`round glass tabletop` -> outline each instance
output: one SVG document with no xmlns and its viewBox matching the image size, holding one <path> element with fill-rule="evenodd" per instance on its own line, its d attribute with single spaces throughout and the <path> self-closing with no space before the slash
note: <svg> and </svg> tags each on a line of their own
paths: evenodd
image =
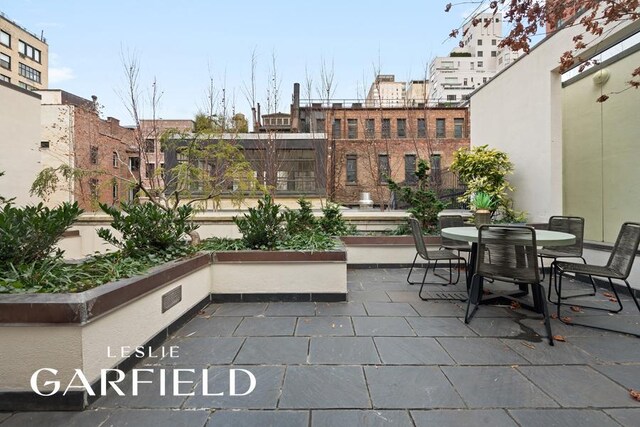
<svg viewBox="0 0 640 427">
<path fill-rule="evenodd" d="M 573 234 L 546 230 L 536 230 L 536 243 L 541 246 L 557 246 L 570 245 L 575 243 L 576 238 Z M 442 236 L 450 239 L 469 242 L 476 243 L 478 239 L 478 230 L 474 227 L 449 227 L 441 230 L 441 234 Z"/>
</svg>

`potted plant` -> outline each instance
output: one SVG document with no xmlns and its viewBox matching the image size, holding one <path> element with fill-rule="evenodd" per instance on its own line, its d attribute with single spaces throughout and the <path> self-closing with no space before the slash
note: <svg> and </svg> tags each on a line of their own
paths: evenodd
<svg viewBox="0 0 640 427">
<path fill-rule="evenodd" d="M 489 224 L 491 218 L 492 212 L 491 212 L 495 205 L 495 201 L 494 201 L 489 194 L 482 192 L 477 192 L 472 201 L 472 206 L 475 211 L 475 224 L 477 228 L 484 224 Z"/>
</svg>

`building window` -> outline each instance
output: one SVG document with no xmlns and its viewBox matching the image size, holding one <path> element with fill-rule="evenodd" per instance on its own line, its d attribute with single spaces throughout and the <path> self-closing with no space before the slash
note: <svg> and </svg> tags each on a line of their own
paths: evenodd
<svg viewBox="0 0 640 427">
<path fill-rule="evenodd" d="M 117 204 L 119 200 L 119 193 L 117 180 L 116 182 L 115 179 L 112 185 L 112 198 L 113 204 Z"/>
<path fill-rule="evenodd" d="M 97 164 L 98 162 L 98 147 L 94 146 L 91 146 L 90 149 L 90 163 L 93 164 Z"/>
<path fill-rule="evenodd" d="M 150 153 L 154 153 L 155 151 L 155 140 L 153 139 L 146 139 L 145 142 L 145 152 Z"/>
<path fill-rule="evenodd" d="M 441 154 L 434 154 L 430 156 L 430 168 L 431 172 L 430 176 L 432 182 L 436 184 L 440 184 L 441 180 Z"/>
<path fill-rule="evenodd" d="M 454 137 L 457 138 L 463 138 L 464 136 L 464 119 L 462 118 L 454 118 Z"/>
<path fill-rule="evenodd" d="M 346 184 L 357 184 L 357 156 L 354 154 L 346 156 Z"/>
<path fill-rule="evenodd" d="M 5 32 L 0 30 L 0 44 L 5 45 L 5 46 L 10 48 L 11 46 L 11 35 Z"/>
<path fill-rule="evenodd" d="M 436 119 L 436 138 L 444 138 L 446 137 L 445 124 L 446 123 L 444 118 L 440 118 Z"/>
<path fill-rule="evenodd" d="M 3 53 L 0 53 L 0 67 L 10 70 L 11 68 L 11 58 L 7 55 Z"/>
<path fill-rule="evenodd" d="M 316 118 L 316 130 L 317 132 L 324 133 L 325 131 L 325 119 L 318 118 L 317 120 Z"/>
<path fill-rule="evenodd" d="M 155 164 L 153 163 L 146 163 L 145 173 L 145 177 L 148 178 L 153 178 L 155 174 Z"/>
<path fill-rule="evenodd" d="M 129 167 L 132 172 L 139 171 L 140 167 L 140 158 L 138 157 L 129 157 Z"/>
<path fill-rule="evenodd" d="M 112 164 L 114 168 L 118 168 L 119 166 L 119 160 L 118 153 L 114 151 L 112 154 Z"/>
<path fill-rule="evenodd" d="M 99 183 L 97 178 L 90 178 L 89 180 L 89 184 L 90 194 L 91 198 L 95 200 L 98 199 L 98 185 Z"/>
<path fill-rule="evenodd" d="M 375 136 L 375 119 L 366 119 L 365 124 L 365 136 L 368 138 L 374 138 Z"/>
<path fill-rule="evenodd" d="M 497 51 L 491 51 L 491 57 L 496 57 L 497 55 Z"/>
<path fill-rule="evenodd" d="M 358 135 L 358 128 L 357 130 L 358 123 L 357 119 L 349 119 L 347 120 L 348 130 L 348 139 L 357 139 Z"/>
<path fill-rule="evenodd" d="M 492 39 L 492 45 L 495 46 L 497 45 L 497 41 L 496 39 Z"/>
<path fill-rule="evenodd" d="M 416 154 L 406 154 L 405 157 L 405 184 L 414 184 L 417 182 L 416 169 Z"/>
<path fill-rule="evenodd" d="M 487 78 L 485 77 L 483 77 L 483 83 L 486 83 L 487 82 Z"/>
<path fill-rule="evenodd" d="M 406 119 L 397 119 L 397 137 L 400 138 L 405 138 L 406 136 Z"/>
<path fill-rule="evenodd" d="M 340 139 L 342 138 L 341 119 L 334 119 L 333 122 L 332 130 L 332 134 L 334 139 Z"/>
<path fill-rule="evenodd" d="M 417 121 L 417 137 L 422 138 L 426 138 L 427 134 L 426 133 L 426 120 L 423 118 L 418 118 Z"/>
<path fill-rule="evenodd" d="M 50 147 L 50 142 L 48 141 L 41 141 L 40 146 L 41 149 L 49 149 Z"/>
<path fill-rule="evenodd" d="M 453 94 L 451 95 L 447 95 L 447 101 L 456 101 L 457 97 L 457 95 Z"/>
<path fill-rule="evenodd" d="M 380 154 L 378 157 L 379 182 L 382 184 L 387 184 L 387 177 L 389 177 L 390 173 L 389 163 L 389 159 L 388 155 L 384 154 Z"/>
<path fill-rule="evenodd" d="M 40 50 L 39 50 L 21 40 L 19 42 L 19 53 L 28 57 L 39 63 L 41 62 L 41 54 Z"/>
<path fill-rule="evenodd" d="M 483 66 L 483 61 L 478 61 L 477 63 L 477 67 L 480 68 L 484 67 Z"/>
<path fill-rule="evenodd" d="M 390 138 L 391 136 L 391 130 L 390 119 L 382 119 L 382 138 Z"/>
<path fill-rule="evenodd" d="M 477 45 L 480 46 L 482 46 L 482 39 L 478 39 L 477 41 Z"/>
<path fill-rule="evenodd" d="M 6 76 L 7 75 L 0 74 L 0 80 L 2 81 L 6 81 L 4 82 L 10 83 L 11 81 L 10 77 Z"/>
<path fill-rule="evenodd" d="M 483 51 L 478 51 L 477 54 L 478 57 L 483 57 Z"/>
<path fill-rule="evenodd" d="M 28 79 L 36 82 L 39 83 L 41 82 L 41 73 L 38 71 L 22 63 L 19 63 L 19 74 L 24 77 Z"/>
</svg>

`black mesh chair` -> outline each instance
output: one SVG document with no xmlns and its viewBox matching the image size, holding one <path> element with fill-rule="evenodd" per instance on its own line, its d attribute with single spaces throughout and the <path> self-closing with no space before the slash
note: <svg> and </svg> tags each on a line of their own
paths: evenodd
<svg viewBox="0 0 640 427">
<path fill-rule="evenodd" d="M 488 278 L 496 281 L 509 282 L 518 285 L 530 284 L 532 288 L 532 293 L 535 304 L 544 316 L 545 325 L 550 345 L 554 345 L 547 305 L 544 299 L 544 288 L 540 281 L 535 230 L 531 227 L 516 226 L 482 225 L 479 230 L 475 273 L 472 279 L 465 317 L 465 323 L 469 323 L 477 310 L 482 298 L 481 284 L 483 279 Z M 492 251 L 490 260 L 486 249 Z M 470 309 L 473 303 L 473 310 Z"/>
<path fill-rule="evenodd" d="M 622 302 L 612 280 L 614 279 L 621 280 L 625 283 L 636 306 L 640 312 L 640 305 L 627 279 L 631 271 L 640 241 L 640 223 L 627 222 L 622 225 L 611 253 L 607 264 L 603 266 L 555 261 L 553 268 L 558 297 L 558 302 L 551 301 L 557 305 L 557 314 L 559 319 L 568 324 L 595 327 L 595 326 L 573 322 L 566 322 L 560 315 L 560 309 L 562 305 L 568 305 L 591 309 L 607 311 L 614 313 L 620 312 L 623 308 Z M 562 282 L 563 276 L 568 273 L 599 277 L 607 279 L 618 303 L 618 308 L 614 310 L 609 308 L 562 303 Z M 615 331 L 611 329 L 597 328 L 601 329 Z"/>
<path fill-rule="evenodd" d="M 544 260 L 546 258 L 552 260 L 551 265 L 559 258 L 578 258 L 582 260 L 583 264 L 586 264 L 583 253 L 584 218 L 571 216 L 553 216 L 549 219 L 548 230 L 562 232 L 571 234 L 576 237 L 575 243 L 571 245 L 548 247 L 543 247 L 537 251 L 540 258 L 540 265 L 543 275 L 541 280 L 545 281 Z M 595 296 L 597 289 L 594 281 L 591 277 L 592 292 L 586 293 L 576 294 L 564 297 L 562 299 L 585 296 Z M 553 275 L 553 271 L 551 271 L 549 280 L 548 299 L 551 300 L 551 282 Z"/>
<path fill-rule="evenodd" d="M 429 298 L 423 297 L 423 289 L 425 284 L 430 285 L 449 285 L 458 283 L 460 275 L 460 268 L 466 261 L 461 257 L 456 255 L 452 252 L 447 250 L 427 250 L 426 246 L 423 239 L 422 228 L 419 222 L 416 218 L 409 218 L 409 222 L 412 232 L 416 249 L 416 253 L 411 268 L 407 277 L 408 284 L 421 284 L 419 296 L 422 300 L 432 300 L 441 298 Z M 432 266 L 435 273 L 438 261 L 448 261 L 449 265 L 449 278 L 447 282 L 426 282 L 427 273 Z M 427 262 L 427 265 L 421 282 L 412 282 L 410 278 L 415 267 L 418 256 Z M 457 261 L 457 276 L 455 282 L 453 280 L 453 261 Z"/>
</svg>

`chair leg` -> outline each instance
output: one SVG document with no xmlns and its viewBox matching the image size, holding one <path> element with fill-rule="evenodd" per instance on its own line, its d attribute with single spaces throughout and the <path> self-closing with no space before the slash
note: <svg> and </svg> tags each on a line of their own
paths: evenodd
<svg viewBox="0 0 640 427">
<path fill-rule="evenodd" d="M 430 265 L 430 261 L 428 261 L 425 270 L 421 284 L 421 286 L 419 292 L 419 298 L 425 301 L 429 300 L 428 299 L 422 296 L 423 289 L 426 281 L 426 279 Z"/>
<path fill-rule="evenodd" d="M 558 288 L 556 289 L 558 296 L 558 301 L 549 301 L 557 305 L 557 314 L 559 319 L 561 319 L 560 312 L 560 305 L 569 306 L 602 311 L 607 311 L 611 313 L 618 313 L 623 310 L 623 305 L 618 293 L 613 283 L 611 278 L 607 278 L 610 286 L 616 298 L 618 306 L 618 309 L 614 310 L 609 308 L 603 307 L 598 307 L 587 305 L 582 305 L 566 303 L 561 302 L 564 298 L 561 297 L 562 285 L 562 278 L 564 274 L 561 270 L 558 274 L 559 279 L 558 282 Z M 564 323 L 570 324 L 572 323 L 565 322 Z M 640 309 L 640 305 L 638 308 Z"/>
<path fill-rule="evenodd" d="M 593 290 L 593 294 L 591 294 L 591 296 L 595 296 L 597 293 L 597 287 L 593 278 L 593 276 L 590 276 L 589 275 Z M 587 263 L 584 257 L 580 257 L 585 265 Z"/>
<path fill-rule="evenodd" d="M 540 256 L 539 257 L 540 263 L 540 267 L 542 274 L 541 281 L 544 282 L 545 278 L 544 261 L 544 257 Z M 550 281 L 551 283 L 551 279 L 550 277 Z"/>
<path fill-rule="evenodd" d="M 547 302 L 544 298 L 544 286 L 540 283 L 536 284 L 532 284 L 532 293 L 534 297 L 541 305 L 542 313 L 544 317 L 545 326 L 549 342 L 549 345 L 554 346 L 552 331 L 551 330 L 550 318 L 548 310 Z"/>
<path fill-rule="evenodd" d="M 416 261 L 418 257 L 418 253 L 416 253 L 409 272 L 407 278 L 407 283 L 411 285 L 419 284 L 417 283 L 419 282 L 412 282 L 410 279 L 412 273 L 416 263 Z"/>
<path fill-rule="evenodd" d="M 471 286 L 469 293 L 465 315 L 465 323 L 468 324 L 475 314 L 477 310 L 481 300 L 482 295 L 479 291 L 480 287 L 480 278 L 478 275 L 474 275 L 472 279 Z M 470 313 L 471 304 L 473 303 L 474 307 Z"/>
<path fill-rule="evenodd" d="M 625 283 L 633 300 L 634 300 L 635 304 L 638 309 L 639 313 L 640 311 L 640 304 L 636 296 L 635 295 L 634 291 L 627 280 L 624 280 Z"/>
</svg>

